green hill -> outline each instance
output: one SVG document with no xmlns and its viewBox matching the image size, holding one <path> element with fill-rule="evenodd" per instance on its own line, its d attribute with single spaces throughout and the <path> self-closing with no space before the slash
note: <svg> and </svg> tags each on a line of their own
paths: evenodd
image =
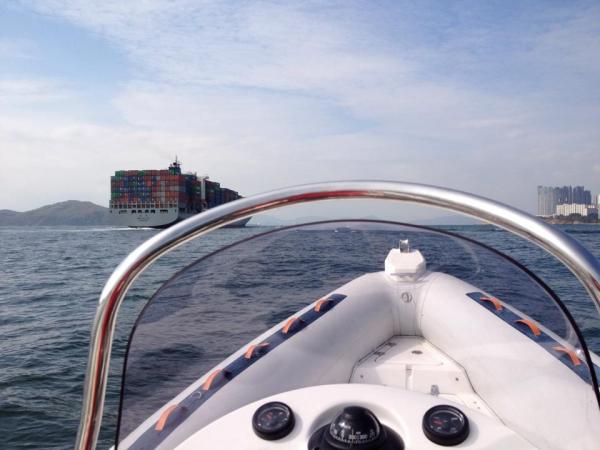
<svg viewBox="0 0 600 450">
<path fill-rule="evenodd" d="M 9 210 L 0 210 L 0 226 L 42 226 L 65 225 L 112 225 L 111 218 L 107 208 L 85 201 L 71 200 L 41 207 L 30 211 L 20 212 Z"/>
</svg>

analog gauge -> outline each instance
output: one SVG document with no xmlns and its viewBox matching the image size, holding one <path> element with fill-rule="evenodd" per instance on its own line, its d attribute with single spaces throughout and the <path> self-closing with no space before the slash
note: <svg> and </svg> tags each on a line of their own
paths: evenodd
<svg viewBox="0 0 600 450">
<path fill-rule="evenodd" d="M 263 439 L 268 440 L 275 440 L 280 439 L 288 435 L 293 429 L 295 422 L 293 413 L 290 407 L 283 403 L 279 402 L 269 402 L 258 408 L 254 414 L 252 420 L 253 429 L 256 434 Z"/>
<path fill-rule="evenodd" d="M 426 412 L 423 418 L 422 428 L 424 433 L 429 440 L 440 445 L 447 446 L 457 445 L 463 442 L 469 435 L 469 423 L 467 418 L 463 412 L 453 406 L 445 405 L 437 405 Z"/>
</svg>

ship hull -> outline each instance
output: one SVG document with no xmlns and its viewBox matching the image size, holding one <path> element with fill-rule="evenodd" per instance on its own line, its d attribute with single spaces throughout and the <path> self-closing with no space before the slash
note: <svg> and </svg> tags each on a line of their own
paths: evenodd
<svg viewBox="0 0 600 450">
<path fill-rule="evenodd" d="M 113 218 L 113 223 L 118 226 L 137 228 L 154 228 L 161 229 L 170 227 L 176 223 L 191 217 L 196 214 L 179 212 L 176 207 L 167 209 L 150 209 L 146 210 L 128 209 L 110 209 L 110 213 Z M 237 228 L 244 227 L 251 218 L 246 218 L 225 226 L 227 228 Z"/>
</svg>

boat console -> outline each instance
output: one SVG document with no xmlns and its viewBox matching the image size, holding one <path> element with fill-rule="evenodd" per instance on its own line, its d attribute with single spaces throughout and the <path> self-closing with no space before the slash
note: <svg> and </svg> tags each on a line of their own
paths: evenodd
<svg viewBox="0 0 600 450">
<path fill-rule="evenodd" d="M 430 395 L 373 385 L 348 384 L 316 386 L 282 393 L 247 405 L 224 416 L 193 435 L 177 447 L 178 450 L 189 450 L 203 448 L 275 449 L 280 448 L 315 450 L 367 449 L 371 450 L 438 449 L 442 446 L 458 446 L 470 448 L 503 449 L 532 449 L 536 448 L 498 420 L 454 402 Z M 277 439 L 273 440 L 256 432 L 255 414 L 265 406 L 273 403 L 286 406 L 285 414 L 280 407 L 273 411 L 263 409 L 265 427 L 279 428 L 280 422 L 289 423 L 289 417 L 294 417 L 293 426 L 286 428 L 286 434 L 277 434 Z"/>
<path fill-rule="evenodd" d="M 186 449 L 402 450 L 450 447 L 480 449 L 597 449 L 600 438 L 600 361 L 566 303 L 536 274 L 508 255 L 456 232 L 382 220 L 344 219 L 275 228 L 238 231 L 236 243 L 226 242 L 221 234 L 211 242 L 214 252 L 191 246 L 174 258 L 178 271 L 151 294 L 134 325 L 128 342 L 121 384 L 115 449 Z M 279 208 L 320 200 L 376 199 L 436 206 L 482 219 L 540 247 L 570 270 L 592 301 L 577 303 L 590 320 L 597 320 L 600 307 L 600 263 L 576 241 L 555 228 L 511 207 L 468 194 L 431 186 L 386 182 L 342 182 L 297 187 L 242 199 L 203 212 L 156 235 L 129 255 L 114 272 L 102 292 L 93 331 L 77 450 L 95 449 L 102 415 L 117 311 L 136 278 L 162 255 L 226 225 Z"/>
</svg>

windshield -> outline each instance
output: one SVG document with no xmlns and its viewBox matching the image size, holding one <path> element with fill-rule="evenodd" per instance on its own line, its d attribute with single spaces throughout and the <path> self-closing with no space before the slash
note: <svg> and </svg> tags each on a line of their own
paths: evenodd
<svg viewBox="0 0 600 450">
<path fill-rule="evenodd" d="M 576 419 L 581 423 L 598 422 L 598 406 L 586 347 L 565 308 L 544 283 L 506 256 L 473 241 L 441 230 L 377 221 L 335 221 L 270 230 L 221 249 L 188 265 L 159 289 L 144 308 L 131 335 L 124 371 L 117 441 L 119 448 L 148 448 L 176 446 L 197 431 L 238 408 L 271 395 L 308 386 L 338 383 L 360 383 L 361 363 L 370 353 L 396 336 L 416 336 L 465 373 L 465 386 L 443 388 L 440 394 L 469 406 L 469 398 L 476 398 L 485 410 L 531 441 L 539 424 L 535 421 L 524 423 L 511 413 L 514 408 L 522 408 L 525 415 L 532 402 L 541 410 L 554 408 L 559 395 L 530 384 L 533 375 L 542 383 L 561 377 L 582 385 L 570 392 L 572 406 L 565 406 L 565 411 L 587 411 Z M 299 318 L 308 330 L 314 319 L 310 308 L 319 298 L 331 306 L 367 295 L 372 297 L 373 306 L 364 313 L 364 322 L 353 323 L 325 342 L 303 349 L 306 364 L 286 361 L 290 369 L 274 373 L 259 367 L 269 358 L 276 359 L 275 347 L 292 349 L 293 341 L 279 335 L 291 318 Z M 396 248 L 405 239 L 408 252 L 418 249 L 426 264 L 426 272 L 397 281 L 383 269 L 390 250 Z M 186 405 L 164 430 L 156 425 L 170 404 Z M 261 361 L 251 364 L 244 357 L 253 342 Z M 440 389 L 441 383 L 419 387 L 406 384 L 402 388 L 414 391 Z M 331 361 L 343 354 L 347 361 L 333 369 Z M 353 328 L 362 339 L 352 344 Z M 202 390 L 212 375 L 213 389 Z M 505 401 L 512 396 L 520 398 L 512 406 Z M 547 422 L 549 430 L 559 424 Z M 254 378 L 250 374 L 268 371 Z M 522 400 L 527 392 L 533 399 Z M 393 293 L 388 285 L 395 282 Z M 399 314 L 393 321 L 388 315 Z"/>
</svg>

